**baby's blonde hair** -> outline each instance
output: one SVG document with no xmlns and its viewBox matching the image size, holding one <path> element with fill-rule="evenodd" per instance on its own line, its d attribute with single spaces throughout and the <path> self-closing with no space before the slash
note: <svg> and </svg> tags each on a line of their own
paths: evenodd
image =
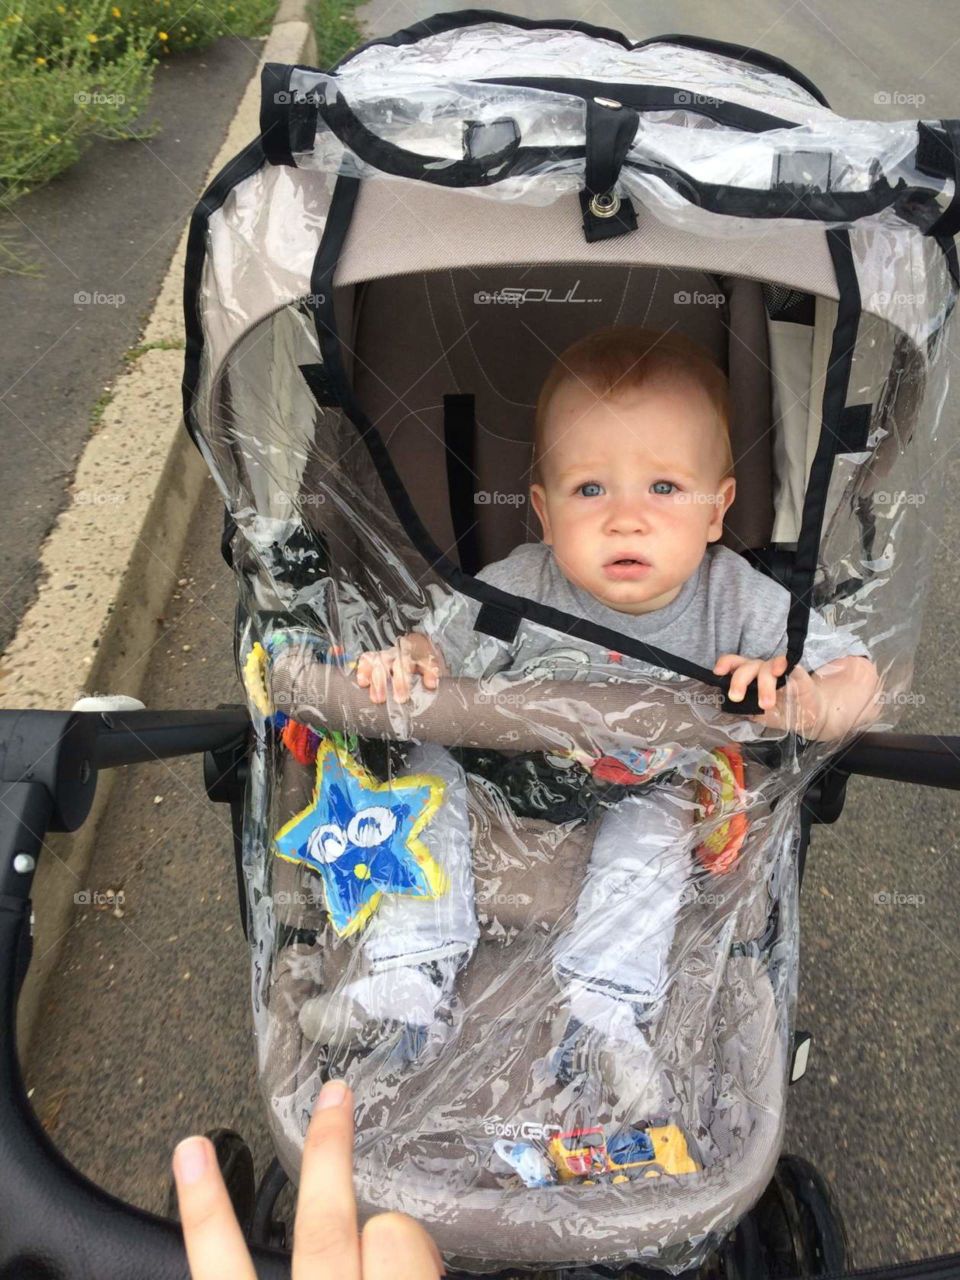
<svg viewBox="0 0 960 1280">
<path fill-rule="evenodd" d="M 555 361 L 542 386 L 537 400 L 531 469 L 533 482 L 543 483 L 542 464 L 547 414 L 555 394 L 566 382 L 584 384 L 601 397 L 618 396 L 664 377 L 694 383 L 702 388 L 716 411 L 721 430 L 724 459 L 722 479 L 732 475 L 734 470 L 730 438 L 730 399 L 728 378 L 703 347 L 683 334 L 674 331 L 664 332 L 635 325 L 606 327 L 579 339 L 565 349 Z"/>
</svg>

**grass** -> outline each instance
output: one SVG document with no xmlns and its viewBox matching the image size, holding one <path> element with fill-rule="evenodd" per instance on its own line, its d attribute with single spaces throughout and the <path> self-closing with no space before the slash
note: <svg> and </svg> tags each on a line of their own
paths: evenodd
<svg viewBox="0 0 960 1280">
<path fill-rule="evenodd" d="M 315 34 L 318 53 L 318 67 L 327 69 L 364 39 L 363 31 L 354 16 L 358 0 L 311 0 L 308 9 L 308 16 Z"/>
<path fill-rule="evenodd" d="M 149 100 L 155 69 L 160 60 L 184 51 L 204 48 L 222 35 L 259 36 L 268 32 L 278 0 L 128 0 L 2 0 L 0 7 L 0 204 L 6 206 L 72 165 L 94 140 L 137 137 L 136 122 Z"/>
</svg>

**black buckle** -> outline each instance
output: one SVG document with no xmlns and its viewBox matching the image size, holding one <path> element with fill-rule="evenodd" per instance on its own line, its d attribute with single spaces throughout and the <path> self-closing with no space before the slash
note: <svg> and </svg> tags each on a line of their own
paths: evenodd
<svg viewBox="0 0 960 1280">
<path fill-rule="evenodd" d="M 616 188 L 623 162 L 639 126 L 639 113 L 612 99 L 594 97 L 586 100 L 585 187 L 579 192 L 585 238 L 591 242 L 615 237 L 637 229 L 636 212 L 629 198 L 616 192 Z"/>
</svg>

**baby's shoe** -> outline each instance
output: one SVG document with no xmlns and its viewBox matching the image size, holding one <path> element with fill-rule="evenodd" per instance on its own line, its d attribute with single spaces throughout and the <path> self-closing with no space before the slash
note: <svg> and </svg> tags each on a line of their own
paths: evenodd
<svg viewBox="0 0 960 1280">
<path fill-rule="evenodd" d="M 658 1067 L 651 1043 L 651 1026 L 656 1004 L 617 998 L 595 989 L 580 986 L 570 992 L 568 1020 L 554 1052 L 554 1061 L 558 1079 L 564 1084 L 581 1075 L 598 1076 L 616 1100 L 619 1111 L 625 1103 L 631 1114 L 641 1120 L 662 1112 L 664 1103 Z"/>
<path fill-rule="evenodd" d="M 453 1024 L 454 981 L 458 966 L 458 958 L 445 958 L 413 966 L 405 966 L 374 973 L 350 983 L 340 990 L 313 997 L 304 1003 L 299 1012 L 300 1027 L 306 1037 L 317 1044 L 348 1048 L 371 1049 L 393 1037 L 395 1041 L 389 1059 L 396 1066 L 406 1067 L 427 1058 L 429 1049 L 438 1052 L 449 1037 Z"/>
</svg>

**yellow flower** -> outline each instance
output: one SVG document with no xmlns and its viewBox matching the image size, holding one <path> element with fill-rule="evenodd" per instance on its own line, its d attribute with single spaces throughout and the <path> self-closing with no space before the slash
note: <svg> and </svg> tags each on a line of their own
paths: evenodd
<svg viewBox="0 0 960 1280">
<path fill-rule="evenodd" d="M 46 64 L 46 58 L 42 56 L 35 57 L 35 64 L 41 66 Z"/>
<path fill-rule="evenodd" d="M 66 9 L 64 5 L 58 4 L 56 7 L 57 12 L 62 15 L 66 13 Z"/>
<path fill-rule="evenodd" d="M 87 34 L 87 39 L 89 43 L 94 44 L 98 42 L 98 35 L 91 33 Z"/>
<path fill-rule="evenodd" d="M 159 40 L 164 42 L 168 40 L 168 33 L 159 30 L 158 35 Z"/>
<path fill-rule="evenodd" d="M 121 11 L 118 7 L 114 6 L 111 10 L 112 17 L 119 18 L 122 16 Z"/>
</svg>

